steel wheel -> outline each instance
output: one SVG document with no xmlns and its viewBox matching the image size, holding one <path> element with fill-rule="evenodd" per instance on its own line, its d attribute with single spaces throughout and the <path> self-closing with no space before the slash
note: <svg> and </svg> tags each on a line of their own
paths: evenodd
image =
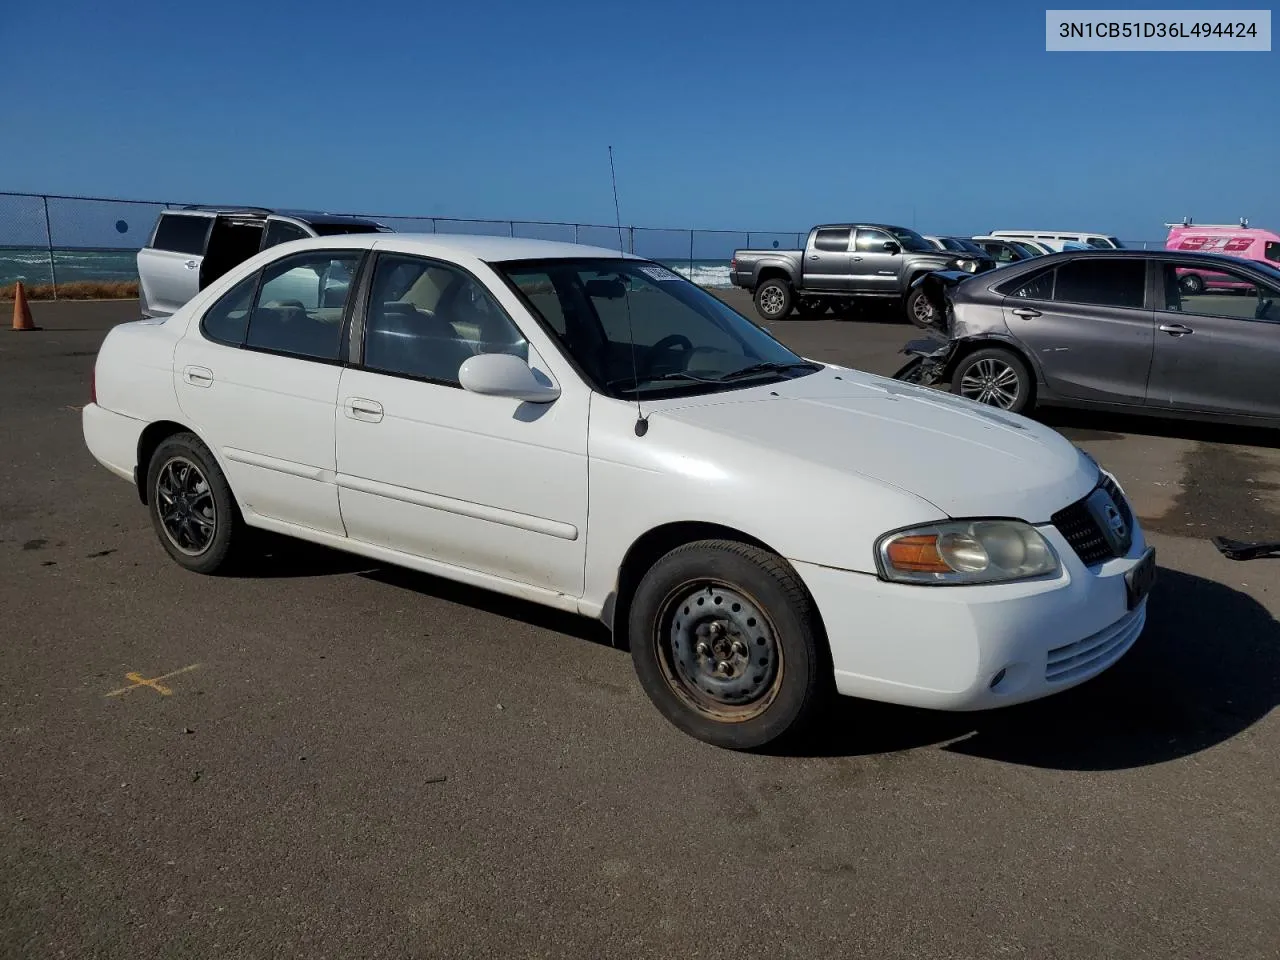
<svg viewBox="0 0 1280 960">
<path fill-rule="evenodd" d="M 963 397 L 1007 410 L 1013 409 L 1020 399 L 1021 387 L 1019 375 L 1012 365 L 1001 359 L 989 356 L 975 362 L 965 370 L 960 380 L 959 393 Z"/>
<path fill-rule="evenodd" d="M 186 457 L 174 456 L 165 461 L 160 469 L 155 486 L 156 505 L 162 530 L 172 545 L 186 556 L 197 557 L 209 551 L 217 532 L 217 510 L 210 484 L 198 465 Z"/>
<path fill-rule="evenodd" d="M 777 693 L 783 674 L 782 656 L 775 625 L 757 602 L 741 591 L 714 580 L 683 584 L 667 595 L 657 621 L 654 640 L 664 676 L 675 695 L 702 714 L 719 721 L 740 722 L 750 720 L 767 710 Z"/>
</svg>

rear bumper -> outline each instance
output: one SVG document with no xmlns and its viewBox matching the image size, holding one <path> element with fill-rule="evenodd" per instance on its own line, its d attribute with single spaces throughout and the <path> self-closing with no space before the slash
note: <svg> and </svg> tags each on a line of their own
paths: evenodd
<svg viewBox="0 0 1280 960">
<path fill-rule="evenodd" d="M 1125 656 L 1146 625 L 1146 597 L 1130 609 L 1124 574 L 1138 565 L 1147 547 L 1139 530 L 1127 555 L 1087 568 L 1054 526 L 1040 527 L 1062 560 L 1062 574 L 1052 580 L 970 587 L 930 587 L 888 583 L 869 575 L 800 563 L 793 563 L 815 599 L 827 630 L 838 692 L 849 696 L 939 710 L 968 711 L 1000 707 L 1050 696 L 1097 676 Z"/>
<path fill-rule="evenodd" d="M 93 457 L 103 466 L 123 479 L 134 482 L 139 439 L 146 425 L 143 421 L 122 415 L 106 409 L 95 403 L 89 403 L 82 409 L 82 431 L 87 448 Z"/>
</svg>

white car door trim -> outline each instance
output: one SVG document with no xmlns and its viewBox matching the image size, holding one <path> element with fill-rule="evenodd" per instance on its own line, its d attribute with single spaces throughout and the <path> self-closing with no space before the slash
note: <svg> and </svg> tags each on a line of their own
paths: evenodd
<svg viewBox="0 0 1280 960">
<path fill-rule="evenodd" d="M 335 479 L 339 487 L 472 518 L 500 524 L 571 541 L 578 539 L 579 531 L 576 526 L 559 521 L 523 514 L 491 506 L 454 499 L 360 477 L 339 473 Z"/>
<path fill-rule="evenodd" d="M 326 469 L 229 447 L 222 447 L 222 453 L 230 461 L 258 467 L 305 479 L 333 482 L 333 478 Z"/>
</svg>

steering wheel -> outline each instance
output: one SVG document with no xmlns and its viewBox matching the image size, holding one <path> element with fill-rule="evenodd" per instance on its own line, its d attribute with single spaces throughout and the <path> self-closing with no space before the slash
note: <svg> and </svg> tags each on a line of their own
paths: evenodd
<svg viewBox="0 0 1280 960">
<path fill-rule="evenodd" d="M 681 334 L 671 334 L 662 338 L 649 349 L 643 373 L 647 376 L 651 371 L 654 364 L 654 358 L 679 345 L 686 354 L 692 354 L 693 346 L 689 338 Z"/>
</svg>

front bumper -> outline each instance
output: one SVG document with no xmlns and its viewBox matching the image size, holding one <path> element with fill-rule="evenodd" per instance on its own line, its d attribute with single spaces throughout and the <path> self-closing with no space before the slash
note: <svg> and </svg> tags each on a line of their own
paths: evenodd
<svg viewBox="0 0 1280 960">
<path fill-rule="evenodd" d="M 1054 579 L 995 585 L 937 587 L 890 583 L 868 575 L 797 562 L 793 564 L 815 599 L 829 638 L 838 692 L 851 696 L 932 709 L 965 711 L 995 708 L 1045 697 L 1077 685 L 1107 670 L 1131 648 L 1145 626 L 1147 597 L 1130 607 L 1125 574 L 1139 565 L 1147 548 L 1140 528 L 1127 554 L 1087 568 L 1054 525 L 1038 527 L 1057 552 L 1063 569 Z"/>
</svg>

